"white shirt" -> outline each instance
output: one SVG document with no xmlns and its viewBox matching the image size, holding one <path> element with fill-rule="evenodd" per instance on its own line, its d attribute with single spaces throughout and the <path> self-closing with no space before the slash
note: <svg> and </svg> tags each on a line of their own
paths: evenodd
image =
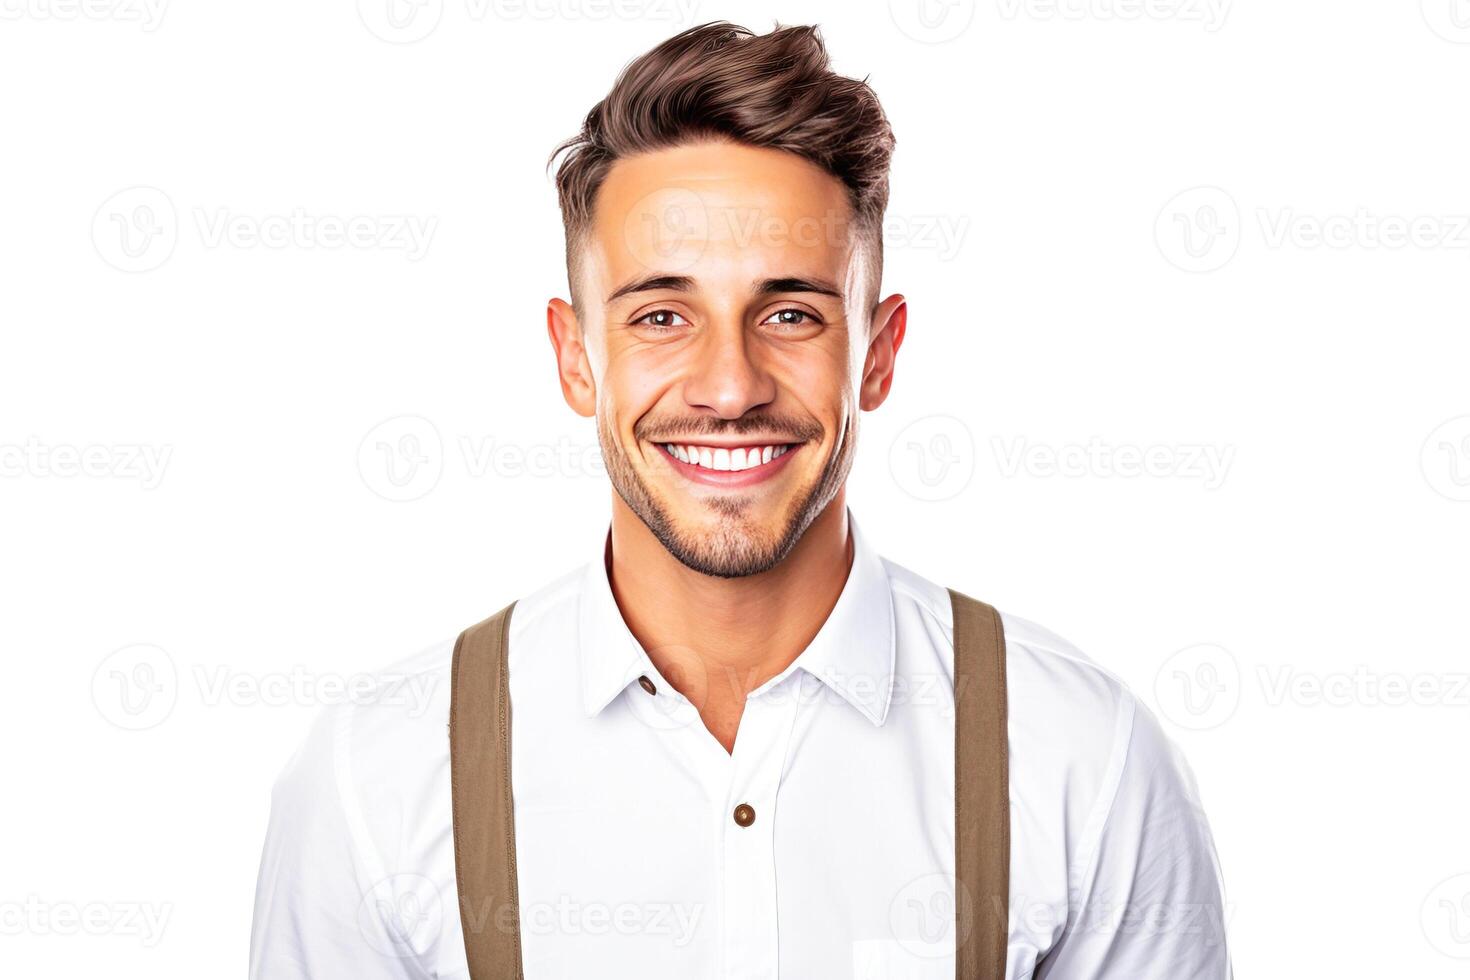
<svg viewBox="0 0 1470 980">
<path fill-rule="evenodd" d="M 623 622 L 607 581 L 603 541 L 588 564 L 517 602 L 509 633 L 513 788 L 524 970 L 527 980 L 607 978 L 862 980 L 953 978 L 954 785 L 951 605 L 946 589 L 878 556 L 849 514 L 855 557 L 843 593 L 814 640 L 787 669 L 749 694 L 732 755 L 704 728 L 694 707 L 659 673 Z M 1229 976 L 1220 871 L 1190 771 L 1149 711 L 1118 681 L 1060 638 L 1025 620 L 1002 616 L 1007 649 L 1012 852 L 1007 978 L 1221 980 Z M 455 881 L 447 729 L 452 638 L 383 674 L 372 701 L 328 708 L 277 782 L 256 895 L 250 976 L 262 980 L 396 980 L 468 977 Z M 731 815 L 742 802 L 754 808 L 755 822 L 742 828 Z"/>
</svg>

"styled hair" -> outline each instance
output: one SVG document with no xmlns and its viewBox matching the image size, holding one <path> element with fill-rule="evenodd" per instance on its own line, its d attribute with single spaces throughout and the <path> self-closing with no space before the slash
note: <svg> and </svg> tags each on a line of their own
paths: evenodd
<svg viewBox="0 0 1470 980">
<path fill-rule="evenodd" d="M 555 177 L 566 237 L 568 271 L 575 300 L 575 256 L 590 225 L 598 191 L 614 163 L 624 157 L 708 139 L 725 139 L 750 146 L 785 150 L 808 160 L 845 184 L 857 231 L 873 239 L 875 269 L 882 269 L 881 225 L 889 194 L 888 172 L 895 139 L 876 94 L 865 82 L 833 73 L 826 48 L 815 26 L 786 26 L 761 35 L 723 20 L 692 27 L 666 40 L 624 67 L 607 96 L 590 109 L 578 134 L 554 149 L 547 168 L 565 153 Z"/>
</svg>

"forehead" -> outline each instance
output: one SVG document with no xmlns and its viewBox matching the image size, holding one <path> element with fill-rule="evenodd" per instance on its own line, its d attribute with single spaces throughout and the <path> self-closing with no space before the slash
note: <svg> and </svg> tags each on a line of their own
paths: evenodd
<svg viewBox="0 0 1470 980">
<path fill-rule="evenodd" d="M 726 142 L 700 142 L 623 158 L 612 166 L 598 193 L 588 245 L 589 269 L 602 298 L 615 286 L 634 278 L 660 274 L 685 276 L 712 284 L 807 274 L 842 282 L 853 255 L 852 214 L 845 186 L 826 171 L 793 153 Z"/>
</svg>

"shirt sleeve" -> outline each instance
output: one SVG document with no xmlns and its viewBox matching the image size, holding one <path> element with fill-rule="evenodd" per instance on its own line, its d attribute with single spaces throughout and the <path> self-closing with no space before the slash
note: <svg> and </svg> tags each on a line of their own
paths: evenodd
<svg viewBox="0 0 1470 980">
<path fill-rule="evenodd" d="M 414 908 L 411 883 L 376 879 L 360 851 L 362 832 L 353 825 L 341 794 L 351 792 L 351 771 L 345 740 L 350 734 L 350 717 L 341 707 L 323 709 L 309 735 L 276 781 L 255 896 L 249 971 L 250 980 L 319 980 L 348 976 L 358 980 L 402 980 L 420 976 L 400 927 Z"/>
<path fill-rule="evenodd" d="M 1152 713 L 1130 696 L 1126 707 L 1133 715 L 1118 780 L 1109 801 L 1098 801 L 1106 814 L 1094 846 L 1080 855 L 1069 886 L 1069 921 L 1062 937 L 1036 969 L 1036 980 L 1140 980 L 1145 977 L 1172 980 L 1230 980 L 1231 969 L 1225 938 L 1226 909 L 1219 863 L 1191 770 L 1176 746 L 1167 738 Z"/>
</svg>

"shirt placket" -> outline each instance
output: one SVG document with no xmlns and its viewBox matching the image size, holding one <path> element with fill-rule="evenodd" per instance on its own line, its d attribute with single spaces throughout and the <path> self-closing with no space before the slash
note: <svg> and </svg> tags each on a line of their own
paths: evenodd
<svg viewBox="0 0 1470 980">
<path fill-rule="evenodd" d="M 779 685 L 748 697 L 738 728 L 724 810 L 719 816 L 719 829 L 722 893 L 722 975 L 730 980 L 775 979 L 778 975 L 778 914 L 774 832 L 779 788 L 798 702 L 792 693 L 798 678 L 789 676 Z"/>
</svg>

